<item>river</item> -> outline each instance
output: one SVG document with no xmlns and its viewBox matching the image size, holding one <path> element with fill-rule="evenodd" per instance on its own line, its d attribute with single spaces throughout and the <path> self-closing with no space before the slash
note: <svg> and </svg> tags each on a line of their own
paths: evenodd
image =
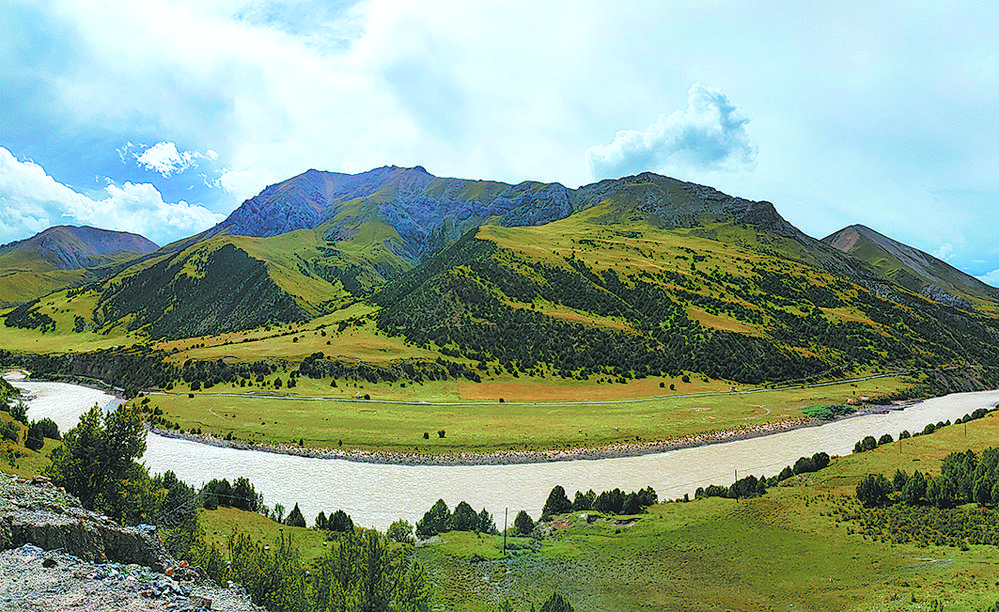
<svg viewBox="0 0 999 612">
<path fill-rule="evenodd" d="M 680 497 L 710 483 L 726 485 L 733 481 L 735 473 L 772 476 L 800 457 L 824 450 L 831 455 L 846 455 L 863 436 L 889 433 L 896 438 L 901 430 L 921 431 L 927 423 L 957 419 L 979 407 L 990 408 L 999 401 L 999 391 L 954 394 L 926 400 L 899 410 L 844 419 L 819 426 L 797 429 L 762 437 L 634 457 L 527 464 L 468 466 L 418 466 L 360 463 L 337 459 L 323 459 L 220 447 L 150 434 L 142 460 L 153 474 L 173 470 L 181 480 L 197 486 L 213 478 L 248 477 L 269 507 L 278 502 L 288 510 L 297 502 L 310 524 L 317 513 L 344 509 L 358 525 L 383 529 L 400 517 L 414 524 L 439 497 L 452 508 L 464 499 L 476 509 L 487 508 L 502 529 L 505 508 L 513 515 L 523 508 L 536 519 L 552 487 L 561 483 L 571 498 L 576 490 L 620 488 L 626 492 L 652 486 L 662 499 Z M 112 409 L 117 404 L 113 395 L 72 384 L 26 381 L 7 374 L 9 382 L 33 396 L 27 403 L 29 419 L 53 418 L 63 432 L 73 425 L 82 413 L 96 403 Z"/>
</svg>

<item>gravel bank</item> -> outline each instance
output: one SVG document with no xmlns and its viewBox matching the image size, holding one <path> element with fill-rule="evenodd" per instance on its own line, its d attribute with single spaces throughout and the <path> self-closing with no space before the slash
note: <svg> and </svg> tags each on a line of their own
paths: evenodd
<svg viewBox="0 0 999 612">
<path fill-rule="evenodd" d="M 258 612 L 264 609 L 252 604 L 244 592 L 219 588 L 204 581 L 178 582 L 167 576 L 142 566 L 113 563 L 96 564 L 59 551 L 46 551 L 29 543 L 18 548 L 0 552 L 0 610 L 43 612 L 70 610 L 101 612 L 139 612 L 171 610 L 181 612 L 204 610 L 227 612 Z"/>
<path fill-rule="evenodd" d="M 116 612 L 158 610 L 194 611 L 199 609 L 229 612 L 258 612 L 263 609 L 252 604 L 247 596 L 239 590 L 223 589 L 203 578 L 199 570 L 186 567 L 166 554 L 151 527 L 121 527 L 103 515 L 83 509 L 77 499 L 40 478 L 28 482 L 0 471 L 0 610 L 37 611 L 75 610 Z"/>
</svg>

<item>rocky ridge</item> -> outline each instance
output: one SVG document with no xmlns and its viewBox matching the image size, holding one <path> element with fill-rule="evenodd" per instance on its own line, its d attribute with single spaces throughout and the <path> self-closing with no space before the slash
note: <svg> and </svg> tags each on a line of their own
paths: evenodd
<svg viewBox="0 0 999 612">
<path fill-rule="evenodd" d="M 220 610 L 224 612 L 258 612 L 263 609 L 252 604 L 246 594 L 237 588 L 223 589 L 207 580 L 197 568 L 190 568 L 166 554 L 151 526 L 122 527 L 101 514 L 82 509 L 78 500 L 40 477 L 27 481 L 0 472 L 0 577 L 0 610 L 50 611 L 72 609 L 117 612 L 155 610 Z"/>
</svg>

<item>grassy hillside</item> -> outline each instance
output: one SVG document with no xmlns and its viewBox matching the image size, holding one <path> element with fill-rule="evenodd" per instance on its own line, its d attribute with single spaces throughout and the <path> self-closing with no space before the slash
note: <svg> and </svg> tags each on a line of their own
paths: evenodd
<svg viewBox="0 0 999 612">
<path fill-rule="evenodd" d="M 87 227 L 55 226 L 27 239 L 0 246 L 0 307 L 28 302 L 63 288 L 75 286 L 111 275 L 123 264 L 155 249 L 155 245 L 139 235 Z"/>
<path fill-rule="evenodd" d="M 977 279 L 922 251 L 897 242 L 863 225 L 855 225 L 843 229 L 823 239 L 823 242 L 871 265 L 896 284 L 911 291 L 966 310 L 977 309 L 994 315 L 999 313 L 999 290 L 985 284 Z"/>
<path fill-rule="evenodd" d="M 999 436 L 999 415 L 994 414 L 963 426 L 947 427 L 933 434 L 905 441 L 900 454 L 896 444 L 834 460 L 828 468 L 768 491 L 762 498 L 738 501 L 719 498 L 662 504 L 637 517 L 602 518 L 591 523 L 573 514 L 550 525 L 552 533 L 533 546 L 519 547 L 508 559 L 501 559 L 502 537 L 444 534 L 441 541 L 418 549 L 418 559 L 430 568 L 438 588 L 436 604 L 447 610 L 488 611 L 508 597 L 519 611 L 547 598 L 555 588 L 567 597 L 577 610 L 791 610 L 898 611 L 937 610 L 974 612 L 998 601 L 999 548 L 975 544 L 965 550 L 949 546 L 895 544 L 863 535 L 856 523 L 842 520 L 842 512 L 859 506 L 852 493 L 863 474 L 900 469 L 939 473 L 940 460 L 949 452 L 991 447 Z"/>
<path fill-rule="evenodd" d="M 51 451 L 61 445 L 61 441 L 46 439 L 43 447 L 36 451 L 23 446 L 28 427 L 16 421 L 6 412 L 0 410 L 0 427 L 8 428 L 12 427 L 16 430 L 17 440 L 11 440 L 0 436 L 0 470 L 25 478 L 31 478 L 42 473 L 45 467 L 49 465 L 50 461 L 48 456 Z"/>
<path fill-rule="evenodd" d="M 542 227 L 502 228 L 486 226 L 388 285 L 373 298 L 384 308 L 378 313 L 378 328 L 422 347 L 438 346 L 444 354 L 480 362 L 480 369 L 612 381 L 649 376 L 674 376 L 685 370 L 744 383 L 803 378 L 870 367 L 921 367 L 970 363 L 989 366 L 999 359 L 994 340 L 999 336 L 999 323 L 990 317 L 964 312 L 899 289 L 882 296 L 841 276 L 834 276 L 796 240 L 730 222 L 709 223 L 693 228 L 660 229 L 637 221 L 619 225 L 610 208 L 601 204 L 571 217 Z"/>
</svg>

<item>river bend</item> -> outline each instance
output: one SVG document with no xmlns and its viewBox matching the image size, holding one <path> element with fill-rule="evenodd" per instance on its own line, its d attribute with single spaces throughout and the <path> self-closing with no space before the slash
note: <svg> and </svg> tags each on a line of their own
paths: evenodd
<svg viewBox="0 0 999 612">
<path fill-rule="evenodd" d="M 878 437 L 886 432 L 897 438 L 900 430 L 921 431 L 927 423 L 957 419 L 979 407 L 990 408 L 999 402 L 999 390 L 957 394 L 926 400 L 899 410 L 844 419 L 819 426 L 796 429 L 762 437 L 632 457 L 525 464 L 466 466 L 433 466 L 363 463 L 337 459 L 314 458 L 214 446 L 151 434 L 142 460 L 153 474 L 173 470 L 181 480 L 196 486 L 214 478 L 248 477 L 269 507 L 278 502 L 288 510 L 297 502 L 309 522 L 322 510 L 327 515 L 340 508 L 349 514 L 356 524 L 384 529 L 399 517 L 415 523 L 438 498 L 443 498 L 451 508 L 464 499 L 477 510 L 486 507 L 501 528 L 506 507 L 513 515 L 523 508 L 536 519 L 552 487 L 561 483 L 571 498 L 576 490 L 636 490 L 652 485 L 661 499 L 680 497 L 710 483 L 726 485 L 733 481 L 734 473 L 772 476 L 801 456 L 823 451 L 836 456 L 850 453 L 856 441 L 867 435 Z M 51 418 L 66 432 L 84 411 L 96 403 L 111 410 L 118 402 L 108 393 L 72 384 L 25 381 L 8 374 L 8 381 L 33 397 L 27 402 L 29 419 Z"/>
</svg>

